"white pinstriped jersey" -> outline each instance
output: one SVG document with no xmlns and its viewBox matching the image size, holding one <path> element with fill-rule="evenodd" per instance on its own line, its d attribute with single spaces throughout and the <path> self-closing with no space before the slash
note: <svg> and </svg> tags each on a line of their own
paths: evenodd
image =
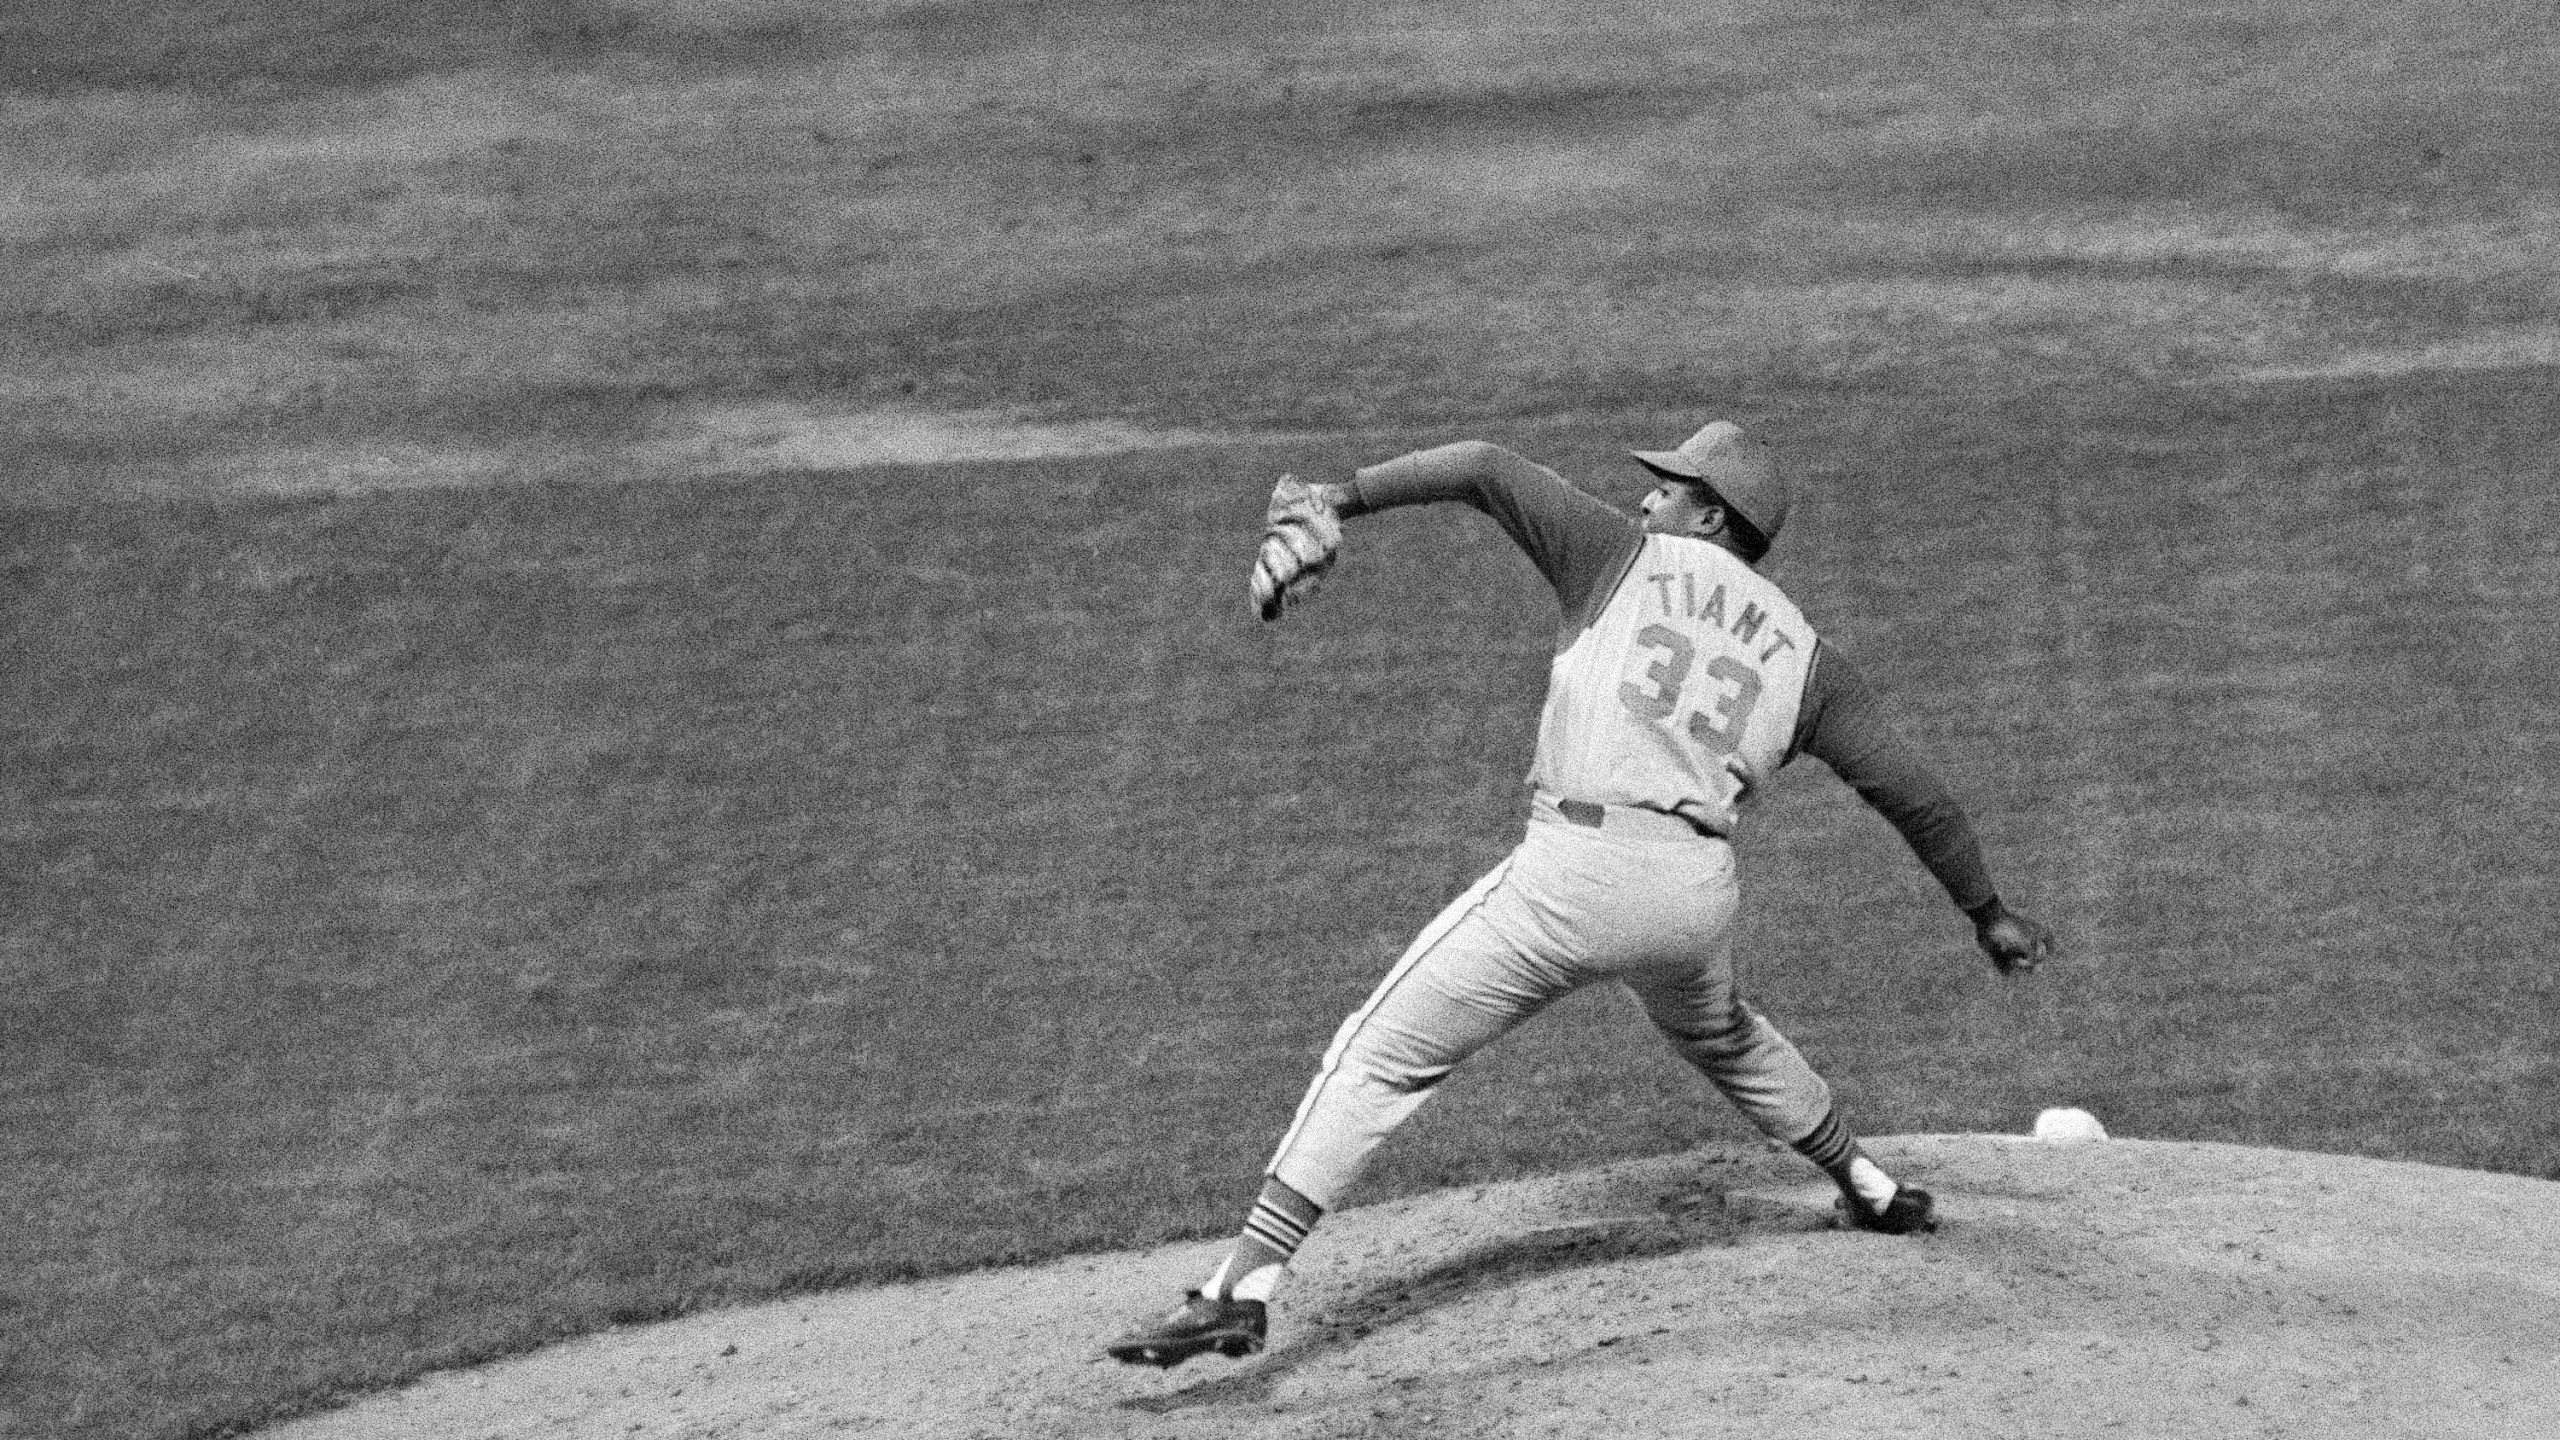
<svg viewBox="0 0 2560 1440">
<path fill-rule="evenodd" d="M 1671 811 L 1720 834 L 1733 834 L 1741 808 L 1787 760 L 1815 650 L 1815 635 L 1798 607 L 1775 585 L 1725 549 L 1703 539 L 1649 533 L 1607 603 L 1553 660 L 1531 779 L 1538 787 L 1569 798 Z"/>
</svg>

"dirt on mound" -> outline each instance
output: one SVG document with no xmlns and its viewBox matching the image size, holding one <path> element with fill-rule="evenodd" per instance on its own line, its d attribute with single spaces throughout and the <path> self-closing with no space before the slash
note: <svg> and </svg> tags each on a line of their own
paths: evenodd
<svg viewBox="0 0 2560 1440">
<path fill-rule="evenodd" d="M 1098 1348 L 1130 1324 L 1161 1312 L 1212 1263 L 1222 1244 L 1204 1242 L 799 1299 L 606 1334 L 477 1371 L 445 1375 L 271 1432 L 295 1440 L 550 1436 L 1315 1437 L 1498 1436 L 2179 1436 L 2536 1437 L 2560 1434 L 2560 1184 L 2523 1177 L 2222 1145 L 2109 1140 L 2068 1144 L 1971 1135 L 1884 1138 L 1871 1148 L 1938 1197 L 1942 1226 L 1929 1237 L 1889 1238 L 1833 1228 L 1828 1185 L 1788 1154 L 1718 1148 L 1348 1210 L 1326 1219 L 1275 1309 L 1270 1350 L 1242 1363 L 1207 1357 L 1166 1373 L 1109 1363 Z"/>
</svg>

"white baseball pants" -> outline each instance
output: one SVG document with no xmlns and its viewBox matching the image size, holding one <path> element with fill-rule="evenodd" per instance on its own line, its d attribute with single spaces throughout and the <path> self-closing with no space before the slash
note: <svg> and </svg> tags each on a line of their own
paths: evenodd
<svg viewBox="0 0 2560 1440">
<path fill-rule="evenodd" d="M 1598 828 L 1566 819 L 1551 798 L 1540 795 L 1520 846 L 1426 926 L 1367 999 L 1341 1026 L 1266 1172 L 1327 1210 L 1339 1204 L 1379 1145 L 1459 1063 L 1576 988 L 1608 979 L 1627 984 L 1678 1054 L 1695 1067 L 1763 1133 L 1790 1144 L 1810 1134 L 1831 1110 L 1830 1088 L 1785 1037 L 1736 995 L 1730 929 L 1740 899 L 1730 843 L 1695 833 L 1670 816 L 1609 807 Z"/>
</svg>

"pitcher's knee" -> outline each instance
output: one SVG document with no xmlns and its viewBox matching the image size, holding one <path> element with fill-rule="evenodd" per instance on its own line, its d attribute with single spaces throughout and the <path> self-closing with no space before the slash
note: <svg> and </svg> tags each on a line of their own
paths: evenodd
<svg viewBox="0 0 2560 1440">
<path fill-rule="evenodd" d="M 1464 1057 L 1448 1053 L 1448 1047 L 1417 1042 L 1416 1037 L 1372 1033 L 1348 1048 L 1341 1058 L 1341 1070 L 1365 1088 L 1403 1097 L 1422 1096 L 1435 1088 L 1455 1070 Z"/>
<path fill-rule="evenodd" d="M 1365 1068 L 1358 1077 L 1366 1085 L 1399 1097 L 1420 1097 L 1426 1095 L 1448 1077 L 1455 1067 L 1382 1067 Z"/>
<path fill-rule="evenodd" d="M 1761 1029 L 1754 1016 L 1729 1015 L 1707 1025 L 1656 1023 L 1663 1035 L 1679 1053 L 1697 1063 L 1735 1059 L 1750 1053 L 1762 1043 Z"/>
</svg>

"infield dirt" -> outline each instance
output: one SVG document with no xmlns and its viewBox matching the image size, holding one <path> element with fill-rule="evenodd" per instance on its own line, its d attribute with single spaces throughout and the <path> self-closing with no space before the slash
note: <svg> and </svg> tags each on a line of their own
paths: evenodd
<svg viewBox="0 0 2560 1440">
<path fill-rule="evenodd" d="M 1585 1173 L 1417 1196 L 1333 1216 L 1302 1258 L 1263 1356 L 1151 1372 L 1105 1361 L 1097 1347 L 1203 1274 L 1219 1247 L 1193 1243 L 792 1300 L 608 1333 L 472 1372 L 456 1372 L 274 1430 L 276 1440 L 678 1436 L 709 1440 L 854 1434 L 927 1437 L 1531 1437 L 2196 1436 L 2527 1437 L 2560 1430 L 2560 1184 L 2438 1167 L 2208 1144 L 1960 1135 L 1887 1138 L 1877 1153 L 1941 1195 L 1942 1228 L 1913 1240 L 1834 1229 L 1829 1186 L 1790 1155 L 1720 1147 L 1605 1166 Z"/>
<path fill-rule="evenodd" d="M 1883 1265 L 1878 1295 L 1944 1282 L 1954 1433 L 2080 1423 L 2027 1406 L 2050 1371 L 1977 1371 L 2065 1313 L 2125 1317 L 2132 1340 L 2225 1274 L 2176 1248 L 2256 1171 L 2142 1192 L 2166 1217 L 2142 1249 L 1949 1157 L 1946 1236 L 1895 1249 L 1817 1233 L 1781 1210 L 1580 1226 L 1597 1179 L 1453 1186 L 1673 1155 L 1743 1134 L 1618 993 L 1564 1004 L 1451 1079 L 1312 1256 L 1268 1360 L 1165 1377 L 1079 1367 L 1131 1317 L 1162 1304 L 1233 1221 L 1336 1020 L 1433 911 L 1519 833 L 1520 783 L 1554 630 L 1547 591 L 1480 516 L 1376 517 L 1316 608 L 1261 627 L 1240 602 L 1271 475 L 1326 473 L 1461 436 L 1508 445 L 1632 503 L 1627 449 L 1670 443 L 1715 412 L 1781 435 L 1807 480 L 1772 563 L 1904 710 L 2022 906 L 2062 929 L 2067 953 L 2031 985 L 2000 985 L 1890 829 L 1812 767 L 1794 767 L 1747 845 L 1752 992 L 1835 1081 L 1859 1127 L 1914 1136 L 2013 1130 L 2045 1096 L 2090 1106 L 2125 1133 L 2431 1163 L 2402 1197 L 2315 1209 L 2337 1254 L 2428 1273 L 2394 1216 L 2447 1214 L 2473 1171 L 2560 1177 L 2560 38 L 2546 0 L 314 0 L 0 7 L 0 1437 L 205 1440 L 485 1360 L 489 1429 L 604 1423 L 702 1435 L 916 1424 L 1041 1429 L 1626 1431 L 1636 1410 L 1592 1378 L 1649 1358 L 1757 1438 L 1827 1413 L 1839 1431 L 1887 1408 L 1866 1313 L 1788 1304 Z M 2430 1374 L 2486 1353 L 2435 1313 L 2401 1332 L 2296 1329 L 2312 1302 L 2256 1316 L 2352 1359 L 2163 1432 L 2457 1433 L 2476 1413 L 2455 1382 L 2317 1406 L 2320 1378 Z M 809 1314 L 808 1369 L 742 1331 L 739 1353 L 636 1358 L 548 1409 L 505 1387 L 618 1349 L 718 1335 L 717 1325 Z M 2216 1356 L 2070 1371 L 2091 1394 L 2182 1396 Z M 1595 1306 L 1689 1282 L 1730 1304 L 1641 1325 Z M 2520 1337 L 2548 1306 L 2479 1289 L 2478 1322 Z M 981 1274 L 910 1291 L 865 1288 L 1091 1252 L 1093 1270 Z M 916 1305 L 1048 1327 L 902 1330 Z M 957 1408 L 920 1411 L 847 1375 L 901 1376 Z M 2524 1265 L 2548 1229 L 2489 1230 Z"/>
</svg>

